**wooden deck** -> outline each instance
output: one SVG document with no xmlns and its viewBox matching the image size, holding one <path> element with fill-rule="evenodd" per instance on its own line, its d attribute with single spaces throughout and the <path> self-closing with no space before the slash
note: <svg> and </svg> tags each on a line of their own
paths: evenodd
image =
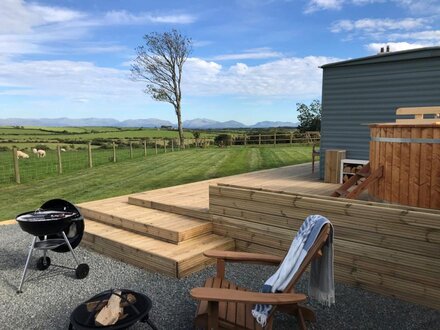
<svg viewBox="0 0 440 330">
<path fill-rule="evenodd" d="M 328 196 L 340 185 L 322 183 L 316 174 L 312 175 L 310 163 L 260 171 L 155 190 L 80 204 L 80 209 L 86 220 L 86 233 L 83 240 L 87 246 L 99 252 L 152 271 L 158 271 L 173 276 L 180 277 L 188 275 L 208 265 L 211 261 L 203 256 L 204 251 L 212 248 L 235 249 L 235 240 L 214 234 L 213 230 L 212 217 L 209 211 L 209 186 L 218 184 L 235 185 L 290 192 L 323 195 Z"/>
</svg>

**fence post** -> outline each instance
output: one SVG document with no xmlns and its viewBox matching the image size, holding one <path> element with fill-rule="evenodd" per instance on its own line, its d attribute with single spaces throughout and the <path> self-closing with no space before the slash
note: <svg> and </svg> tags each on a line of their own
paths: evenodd
<svg viewBox="0 0 440 330">
<path fill-rule="evenodd" d="M 167 143 L 167 140 L 163 139 L 162 138 L 162 142 L 164 147 L 164 153 L 168 152 L 167 151 L 166 147 Z"/>
<path fill-rule="evenodd" d="M 92 153 L 91 142 L 89 142 L 88 145 L 88 160 L 89 168 L 92 168 L 93 166 Z"/>
<path fill-rule="evenodd" d="M 157 156 L 158 152 L 157 143 L 157 139 L 155 139 L 155 153 Z"/>
<path fill-rule="evenodd" d="M 276 131 L 274 134 L 274 146 L 276 146 Z"/>
<path fill-rule="evenodd" d="M 231 136 L 230 141 L 230 145 L 232 148 L 233 142 L 233 136 L 232 134 L 231 134 L 230 138 Z"/>
<path fill-rule="evenodd" d="M 61 174 L 62 174 L 62 167 L 61 152 L 61 148 L 58 144 L 57 148 L 57 152 L 58 166 L 58 173 Z"/>
<path fill-rule="evenodd" d="M 19 170 L 19 166 L 17 154 L 17 149 L 15 146 L 13 149 L 13 158 L 14 166 L 15 180 L 17 184 L 19 184 L 21 183 Z"/>
<path fill-rule="evenodd" d="M 293 137 L 293 132 L 290 132 L 290 145 L 292 145 Z"/>
<path fill-rule="evenodd" d="M 174 152 L 174 139 L 171 139 L 171 149 L 172 147 L 171 151 Z"/>
<path fill-rule="evenodd" d="M 244 146 L 248 145 L 247 144 L 247 134 L 244 134 Z"/>
<path fill-rule="evenodd" d="M 261 144 L 261 134 L 259 134 L 259 147 Z"/>
<path fill-rule="evenodd" d="M 133 159 L 133 148 L 132 144 L 133 144 L 131 140 L 130 143 L 130 159 Z"/>
<path fill-rule="evenodd" d="M 147 155 L 147 142 L 148 141 L 144 140 L 144 157 L 148 156 Z"/>
<path fill-rule="evenodd" d="M 113 161 L 115 164 L 117 160 L 116 157 L 116 145 L 114 141 L 113 144 Z"/>
</svg>

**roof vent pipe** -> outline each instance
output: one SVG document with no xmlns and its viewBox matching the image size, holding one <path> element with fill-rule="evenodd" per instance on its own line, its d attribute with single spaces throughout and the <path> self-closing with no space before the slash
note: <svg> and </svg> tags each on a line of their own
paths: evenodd
<svg viewBox="0 0 440 330">
<path fill-rule="evenodd" d="M 390 47 L 388 44 L 386 47 L 386 51 L 387 53 L 390 52 Z"/>
<path fill-rule="evenodd" d="M 380 53 L 384 53 L 384 47 L 381 47 L 380 49 Z"/>
</svg>

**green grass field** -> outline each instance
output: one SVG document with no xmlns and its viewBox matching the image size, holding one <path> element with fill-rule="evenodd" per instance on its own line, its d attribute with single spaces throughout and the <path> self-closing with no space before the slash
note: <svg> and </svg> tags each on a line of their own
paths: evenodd
<svg viewBox="0 0 440 330">
<path fill-rule="evenodd" d="M 17 214 L 40 207 L 44 201 L 55 198 L 63 198 L 76 203 L 116 196 L 219 177 L 259 170 L 307 162 L 311 160 L 311 147 L 299 146 L 292 147 L 225 148 L 194 149 L 171 153 L 152 155 L 144 160 L 139 158 L 114 164 L 110 163 L 95 168 L 78 170 L 60 175 L 55 174 L 43 179 L 21 184 L 1 184 L 0 189 L 0 220 L 15 218 Z"/>
<path fill-rule="evenodd" d="M 175 130 L 170 130 L 146 128 L 141 129 L 133 128 L 99 127 L 26 127 L 22 128 L 8 127 L 0 127 L 0 146 L 8 140 L 12 140 L 21 142 L 32 141 L 45 141 L 54 140 L 61 141 L 65 140 L 82 142 L 87 141 L 92 141 L 95 139 L 135 139 L 158 138 L 177 138 L 179 133 Z M 192 132 L 184 132 L 185 138 L 193 138 Z M 215 136 L 215 134 L 202 134 L 203 137 Z"/>
</svg>

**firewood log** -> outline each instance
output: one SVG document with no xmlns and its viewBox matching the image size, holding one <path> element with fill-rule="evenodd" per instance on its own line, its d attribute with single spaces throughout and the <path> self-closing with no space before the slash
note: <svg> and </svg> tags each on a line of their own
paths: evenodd
<svg viewBox="0 0 440 330">
<path fill-rule="evenodd" d="M 100 312 L 96 315 L 95 319 L 95 323 L 98 325 L 106 326 L 115 324 L 119 319 L 119 318 L 123 313 L 123 309 L 120 305 L 121 299 L 120 294 L 121 296 L 121 291 L 118 290 L 113 293 L 108 301 L 107 305 L 102 308 Z"/>
</svg>

